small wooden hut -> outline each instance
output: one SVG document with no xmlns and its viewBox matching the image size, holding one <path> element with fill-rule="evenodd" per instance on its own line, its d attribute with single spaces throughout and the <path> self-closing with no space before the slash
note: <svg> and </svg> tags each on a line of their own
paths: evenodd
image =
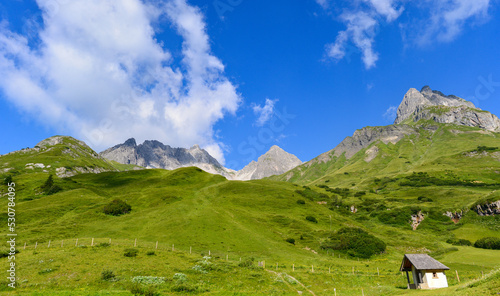
<svg viewBox="0 0 500 296">
<path fill-rule="evenodd" d="M 445 274 L 445 270 L 449 270 L 449 268 L 443 264 L 426 254 L 405 254 L 401 266 L 400 271 L 405 272 L 408 280 L 408 289 L 432 289 L 448 287 L 447 279 Z M 412 284 L 409 274 L 411 270 L 413 283 Z"/>
</svg>

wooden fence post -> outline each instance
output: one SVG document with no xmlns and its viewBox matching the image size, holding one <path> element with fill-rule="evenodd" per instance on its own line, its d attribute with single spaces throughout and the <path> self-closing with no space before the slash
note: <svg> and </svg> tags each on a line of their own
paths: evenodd
<svg viewBox="0 0 500 296">
<path fill-rule="evenodd" d="M 377 266 L 377 272 L 378 276 L 380 276 L 379 269 Z"/>
<path fill-rule="evenodd" d="M 35 251 L 37 247 L 37 241 L 35 244 Z"/>
<path fill-rule="evenodd" d="M 23 251 L 26 247 L 26 243 L 25 241 Z"/>
<path fill-rule="evenodd" d="M 192 254 L 192 247 L 190 245 L 190 254 Z"/>
<path fill-rule="evenodd" d="M 50 248 L 50 245 L 51 241 L 49 239 L 48 248 Z"/>
<path fill-rule="evenodd" d="M 136 247 L 137 243 L 137 238 L 136 238 L 134 243 L 134 247 Z"/>
<path fill-rule="evenodd" d="M 92 246 L 94 246 L 94 238 L 92 238 L 91 245 Z"/>
<path fill-rule="evenodd" d="M 156 241 L 156 244 L 155 249 L 158 249 L 158 241 Z"/>
<path fill-rule="evenodd" d="M 62 239 L 61 244 L 61 249 L 63 247 L 63 243 L 64 241 Z"/>
<path fill-rule="evenodd" d="M 460 280 L 457 269 L 456 272 L 456 276 L 459 283 L 460 283 Z"/>
<path fill-rule="evenodd" d="M 75 247 L 79 246 L 78 245 L 78 237 L 76 240 Z"/>
</svg>

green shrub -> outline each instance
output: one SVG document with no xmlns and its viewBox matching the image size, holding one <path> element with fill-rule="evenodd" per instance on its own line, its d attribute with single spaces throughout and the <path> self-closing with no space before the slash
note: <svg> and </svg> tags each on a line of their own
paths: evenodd
<svg viewBox="0 0 500 296">
<path fill-rule="evenodd" d="M 55 184 L 53 180 L 53 176 L 51 173 L 47 179 L 44 184 L 40 187 L 40 190 L 47 195 L 51 195 L 56 193 L 63 190 L 62 189 L 62 188 Z"/>
<path fill-rule="evenodd" d="M 389 225 L 397 226 L 410 225 L 411 214 L 417 214 L 420 209 L 416 207 L 405 207 L 401 208 L 395 209 L 388 211 L 384 211 L 378 214 L 378 220 L 383 223 Z"/>
<path fill-rule="evenodd" d="M 247 259 L 243 261 L 238 264 L 239 267 L 249 267 L 253 266 L 254 261 L 255 259 L 253 258 L 249 258 L 251 259 Z"/>
<path fill-rule="evenodd" d="M 125 249 L 124 256 L 127 257 L 136 257 L 138 253 L 138 250 L 136 249 Z"/>
<path fill-rule="evenodd" d="M 301 205 L 305 204 L 305 201 L 303 200 L 297 200 L 297 204 L 301 204 Z"/>
<path fill-rule="evenodd" d="M 95 246 L 101 248 L 105 248 L 110 247 L 110 243 L 109 243 L 103 242 L 105 243 L 101 243 Z"/>
<path fill-rule="evenodd" d="M 153 296 L 160 296 L 161 294 L 157 292 L 154 286 L 146 286 L 142 285 L 139 283 L 135 282 L 130 286 L 129 291 L 134 295 Z"/>
<path fill-rule="evenodd" d="M 471 246 L 472 244 L 469 240 L 463 239 L 448 239 L 446 242 L 453 245 L 464 246 Z"/>
<path fill-rule="evenodd" d="M 9 185 L 8 184 L 13 182 L 13 180 L 12 175 L 8 175 L 4 180 L 3 184 L 5 185 Z"/>
<path fill-rule="evenodd" d="M 308 199 L 312 201 L 317 200 L 324 200 L 328 199 L 328 195 L 327 195 L 323 193 L 319 193 L 313 190 L 306 186 L 302 187 L 306 189 L 302 190 L 296 190 L 295 193 L 297 193 Z"/>
<path fill-rule="evenodd" d="M 474 247 L 479 248 L 487 249 L 500 250 L 500 238 L 496 237 L 485 237 L 480 239 L 475 242 Z"/>
<path fill-rule="evenodd" d="M 183 283 L 187 282 L 188 279 L 186 275 L 182 273 L 175 273 L 173 277 L 173 280 L 176 280 L 177 283 Z"/>
<path fill-rule="evenodd" d="M 115 279 L 116 277 L 116 276 L 112 270 L 103 270 L 101 274 L 101 280 L 106 281 L 111 281 Z"/>
<path fill-rule="evenodd" d="M 295 244 L 295 239 L 291 238 L 287 238 L 286 241 L 287 242 L 291 244 Z"/>
<path fill-rule="evenodd" d="M 353 257 L 365 258 L 369 258 L 374 255 L 385 252 L 386 248 L 386 245 L 383 241 L 376 237 L 359 228 L 352 228 L 346 227 L 342 228 L 329 238 L 329 240 L 320 246 L 324 249 L 330 249 L 346 251 L 347 254 Z"/>
<path fill-rule="evenodd" d="M 434 201 L 430 198 L 425 196 L 419 196 L 418 199 L 419 201 L 426 202 L 432 202 Z"/>
<path fill-rule="evenodd" d="M 148 256 L 152 256 L 156 255 L 155 252 L 156 251 L 149 251 L 145 254 Z"/>
<path fill-rule="evenodd" d="M 118 216 L 120 215 L 129 213 L 132 209 L 130 205 L 120 199 L 116 199 L 114 200 L 104 207 L 103 212 L 108 215 Z"/>
<path fill-rule="evenodd" d="M 307 220 L 314 223 L 318 223 L 317 219 L 315 217 L 311 216 L 307 216 L 306 219 Z"/>
</svg>

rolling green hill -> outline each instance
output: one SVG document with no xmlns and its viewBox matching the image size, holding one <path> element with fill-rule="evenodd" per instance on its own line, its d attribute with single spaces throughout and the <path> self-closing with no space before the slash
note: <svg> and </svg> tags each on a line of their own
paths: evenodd
<svg viewBox="0 0 500 296">
<path fill-rule="evenodd" d="M 144 289 L 154 289 L 158 295 L 297 295 L 298 291 L 312 295 L 361 295 L 417 295 L 489 295 L 500 288 L 498 251 L 451 245 L 447 241 L 462 239 L 474 241 L 487 236 L 498 236 L 500 216 L 480 216 L 470 208 L 478 203 L 483 204 L 500 199 L 498 171 L 498 134 L 462 127 L 436 124 L 437 128 L 411 127 L 418 131 L 395 144 L 376 142 L 348 159 L 342 156 L 292 171 L 295 183 L 276 180 L 230 181 L 221 176 L 208 174 L 197 168 L 184 168 L 172 171 L 160 170 L 134 170 L 118 172 L 115 166 L 97 157 L 94 151 L 72 138 L 60 137 L 41 146 L 0 157 L 4 178 L 11 177 L 16 186 L 18 288 L 16 295 L 135 295 L 148 295 Z M 450 288 L 438 291 L 407 291 L 405 277 L 398 271 L 404 253 L 427 252 L 460 273 L 461 283 L 449 272 Z M 344 227 L 358 227 L 387 244 L 386 251 L 366 259 L 353 256 L 354 252 L 329 248 L 332 234 Z M 104 207 L 117 198 L 132 206 L 129 213 L 113 217 L 104 213 Z M 165 277 L 164 284 L 135 286 L 133 278 L 139 276 Z M 60 178 L 56 170 L 64 167 L 68 171 L 78 171 L 76 167 L 87 168 L 83 173 Z M 50 193 L 41 190 L 51 174 L 59 191 Z M 456 223 L 443 213 L 460 211 L 460 220 Z M 414 231 L 410 220 L 412 215 L 424 217 Z M 127 248 L 138 249 L 137 257 L 124 257 Z M 4 279 L 0 285 L 1 293 L 12 294 Z M 104 270 L 116 276 L 111 280 L 102 278 Z M 1 220 L 7 225 L 8 213 L 1 213 Z M 3 195 L 9 190 L 5 184 L 0 186 Z M 7 258 L 0 258 L 3 264 L 8 264 Z M 88 168 L 103 170 L 89 172 Z M 264 260 L 267 266 L 258 266 Z"/>
</svg>

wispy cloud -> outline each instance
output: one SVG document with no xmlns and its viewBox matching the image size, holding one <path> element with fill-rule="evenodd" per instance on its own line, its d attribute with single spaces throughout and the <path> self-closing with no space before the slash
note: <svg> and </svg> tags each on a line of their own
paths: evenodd
<svg viewBox="0 0 500 296">
<path fill-rule="evenodd" d="M 398 107 L 394 106 L 390 106 L 383 115 L 384 119 L 385 119 L 390 122 L 394 122 L 397 116 L 397 111 Z"/>
<path fill-rule="evenodd" d="M 396 9 L 395 5 L 393 0 L 362 0 L 366 5 L 362 8 L 358 10 L 352 10 L 342 13 L 340 20 L 347 26 L 346 30 L 338 32 L 335 43 L 327 45 L 327 53 L 328 57 L 337 60 L 343 59 L 347 55 L 351 55 L 356 50 L 360 51 L 365 68 L 369 69 L 375 66 L 378 59 L 378 54 L 374 49 L 374 45 L 377 29 L 379 25 L 381 17 L 385 18 L 387 22 L 391 22 L 397 19 L 403 11 L 403 7 Z M 348 43 L 353 42 L 354 47 Z"/>
<path fill-rule="evenodd" d="M 436 40 L 443 42 L 450 42 L 457 38 L 463 30 L 467 21 L 473 19 L 481 21 L 488 19 L 488 9 L 490 5 L 490 0 L 476 0 L 472 1 L 466 0 L 430 0 L 423 4 L 430 10 L 430 18 L 413 24 L 411 28 L 416 35 L 414 38 L 420 45 L 425 45 Z"/>
<path fill-rule="evenodd" d="M 347 28 L 338 32 L 334 43 L 326 45 L 326 55 L 330 58 L 337 61 L 347 58 L 356 53 L 360 53 L 366 69 L 370 69 L 376 66 L 379 56 L 375 48 L 376 38 L 383 22 L 390 23 L 398 23 L 403 32 L 404 42 L 416 43 L 422 45 L 426 45 L 433 41 L 448 42 L 455 40 L 466 27 L 466 23 L 472 20 L 484 21 L 488 19 L 488 10 L 491 0 L 428 0 L 415 2 L 402 0 L 356 0 L 343 3 L 349 3 L 347 8 L 337 17 Z M 329 10 L 329 0 L 315 0 L 320 6 Z M 404 9 L 408 10 L 409 18 L 401 21 Z"/>
<path fill-rule="evenodd" d="M 258 117 L 256 122 L 257 126 L 262 126 L 271 119 L 274 113 L 275 107 L 275 105 L 278 100 L 276 99 L 277 100 L 266 99 L 265 104 L 264 106 L 256 105 L 253 106 L 253 110 L 254 112 Z"/>
<path fill-rule="evenodd" d="M 233 83 L 226 79 L 222 62 L 212 54 L 203 15 L 199 9 L 190 5 L 184 0 L 155 1 L 155 6 L 136 0 L 126 0 L 118 2 L 111 0 L 85 0 L 63 1 L 54 9 L 54 1 L 37 0 L 38 5 L 43 12 L 43 28 L 34 26 L 40 39 L 37 47 L 29 46 L 29 38 L 9 30 L 9 23 L 3 22 L 0 27 L 0 89 L 6 98 L 24 112 L 30 113 L 40 121 L 63 133 L 70 133 L 85 140 L 96 149 L 103 149 L 133 136 L 139 140 L 157 139 L 171 145 L 187 147 L 197 143 L 203 146 L 223 163 L 223 144 L 217 141 L 213 129 L 214 124 L 226 115 L 235 113 L 242 99 Z M 181 60 L 177 60 L 171 55 L 170 50 L 156 40 L 154 24 L 159 24 L 165 15 L 170 24 L 161 24 L 167 29 L 170 25 L 183 39 Z"/>
</svg>

